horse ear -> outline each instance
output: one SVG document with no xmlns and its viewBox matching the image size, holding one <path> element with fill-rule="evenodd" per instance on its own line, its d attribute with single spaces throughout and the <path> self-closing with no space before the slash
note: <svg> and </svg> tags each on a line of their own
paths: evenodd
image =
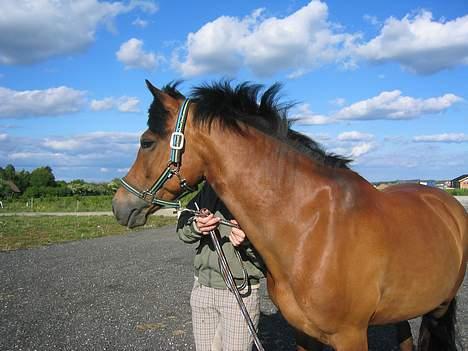
<svg viewBox="0 0 468 351">
<path fill-rule="evenodd" d="M 145 79 L 146 84 L 149 90 L 153 96 L 155 98 L 159 98 L 161 95 L 162 93 L 163 92 L 154 86 L 152 84 L 149 80 Z"/>
</svg>

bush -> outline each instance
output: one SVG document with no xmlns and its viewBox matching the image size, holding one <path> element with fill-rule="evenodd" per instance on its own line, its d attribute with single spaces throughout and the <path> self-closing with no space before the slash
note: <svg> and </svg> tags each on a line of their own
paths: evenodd
<svg viewBox="0 0 468 351">
<path fill-rule="evenodd" d="M 450 194 L 454 196 L 468 196 L 468 189 L 446 189 L 446 191 Z"/>
</svg>

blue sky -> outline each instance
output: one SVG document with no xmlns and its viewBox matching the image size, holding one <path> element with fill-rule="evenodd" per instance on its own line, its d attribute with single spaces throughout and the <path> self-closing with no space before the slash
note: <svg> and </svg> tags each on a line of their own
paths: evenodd
<svg viewBox="0 0 468 351">
<path fill-rule="evenodd" d="M 69 180 L 107 181 L 124 175 L 135 158 L 140 133 L 146 128 L 146 114 L 151 97 L 144 84 L 145 78 L 158 87 L 172 80 L 184 79 L 181 92 L 189 93 L 192 86 L 222 78 L 231 78 L 238 82 L 246 80 L 267 85 L 282 82 L 284 100 L 298 102 L 289 115 L 299 119 L 294 128 L 316 139 L 328 150 L 354 158 L 352 168 L 371 181 L 399 179 L 451 179 L 468 172 L 468 4 L 464 0 L 444 2 L 438 1 L 248 1 L 226 2 L 206 0 L 198 2 L 133 0 L 126 1 L 68 0 L 0 1 L 0 165 L 13 164 L 18 170 L 50 165 L 58 179 Z"/>
</svg>

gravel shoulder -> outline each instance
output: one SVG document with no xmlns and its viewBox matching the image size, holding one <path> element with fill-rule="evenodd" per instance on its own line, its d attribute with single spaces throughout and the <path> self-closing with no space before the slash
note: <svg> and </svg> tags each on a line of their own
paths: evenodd
<svg viewBox="0 0 468 351">
<path fill-rule="evenodd" d="M 68 243 L 27 250 L 0 253 L 0 350 L 194 350 L 189 301 L 190 292 L 193 280 L 192 261 L 194 246 L 182 244 L 176 237 L 173 225 L 156 230 Z M 268 298 L 264 285 L 262 285 L 262 314 L 260 326 L 260 335 L 266 350 L 295 350 L 291 330 L 278 313 Z M 388 351 L 395 350 L 395 335 L 392 327 L 379 327 L 369 329 L 370 350 Z M 465 278 L 465 283 L 459 295 L 459 328 L 466 346 L 468 339 L 468 282 Z M 411 325 L 417 326 L 418 321 L 414 320 Z"/>
</svg>

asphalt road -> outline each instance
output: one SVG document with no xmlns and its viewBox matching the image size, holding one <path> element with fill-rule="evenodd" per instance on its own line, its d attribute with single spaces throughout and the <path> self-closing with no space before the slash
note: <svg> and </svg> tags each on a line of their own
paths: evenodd
<svg viewBox="0 0 468 351">
<path fill-rule="evenodd" d="M 0 253 L 0 350 L 194 350 L 189 303 L 189 296 L 193 280 L 192 261 L 194 246 L 182 244 L 175 236 L 173 227 L 166 227 L 159 230 L 74 242 L 34 249 Z M 260 325 L 260 336 L 266 350 L 295 350 L 291 331 L 269 300 L 264 286 L 262 286 L 262 315 Z M 390 327 L 376 327 L 369 330 L 370 350 L 386 351 L 395 350 L 396 345 L 394 328 Z M 468 345 L 468 279 L 465 283 L 459 296 L 459 326 L 465 345 Z M 418 321 L 414 320 L 412 326 L 417 326 Z"/>
</svg>

